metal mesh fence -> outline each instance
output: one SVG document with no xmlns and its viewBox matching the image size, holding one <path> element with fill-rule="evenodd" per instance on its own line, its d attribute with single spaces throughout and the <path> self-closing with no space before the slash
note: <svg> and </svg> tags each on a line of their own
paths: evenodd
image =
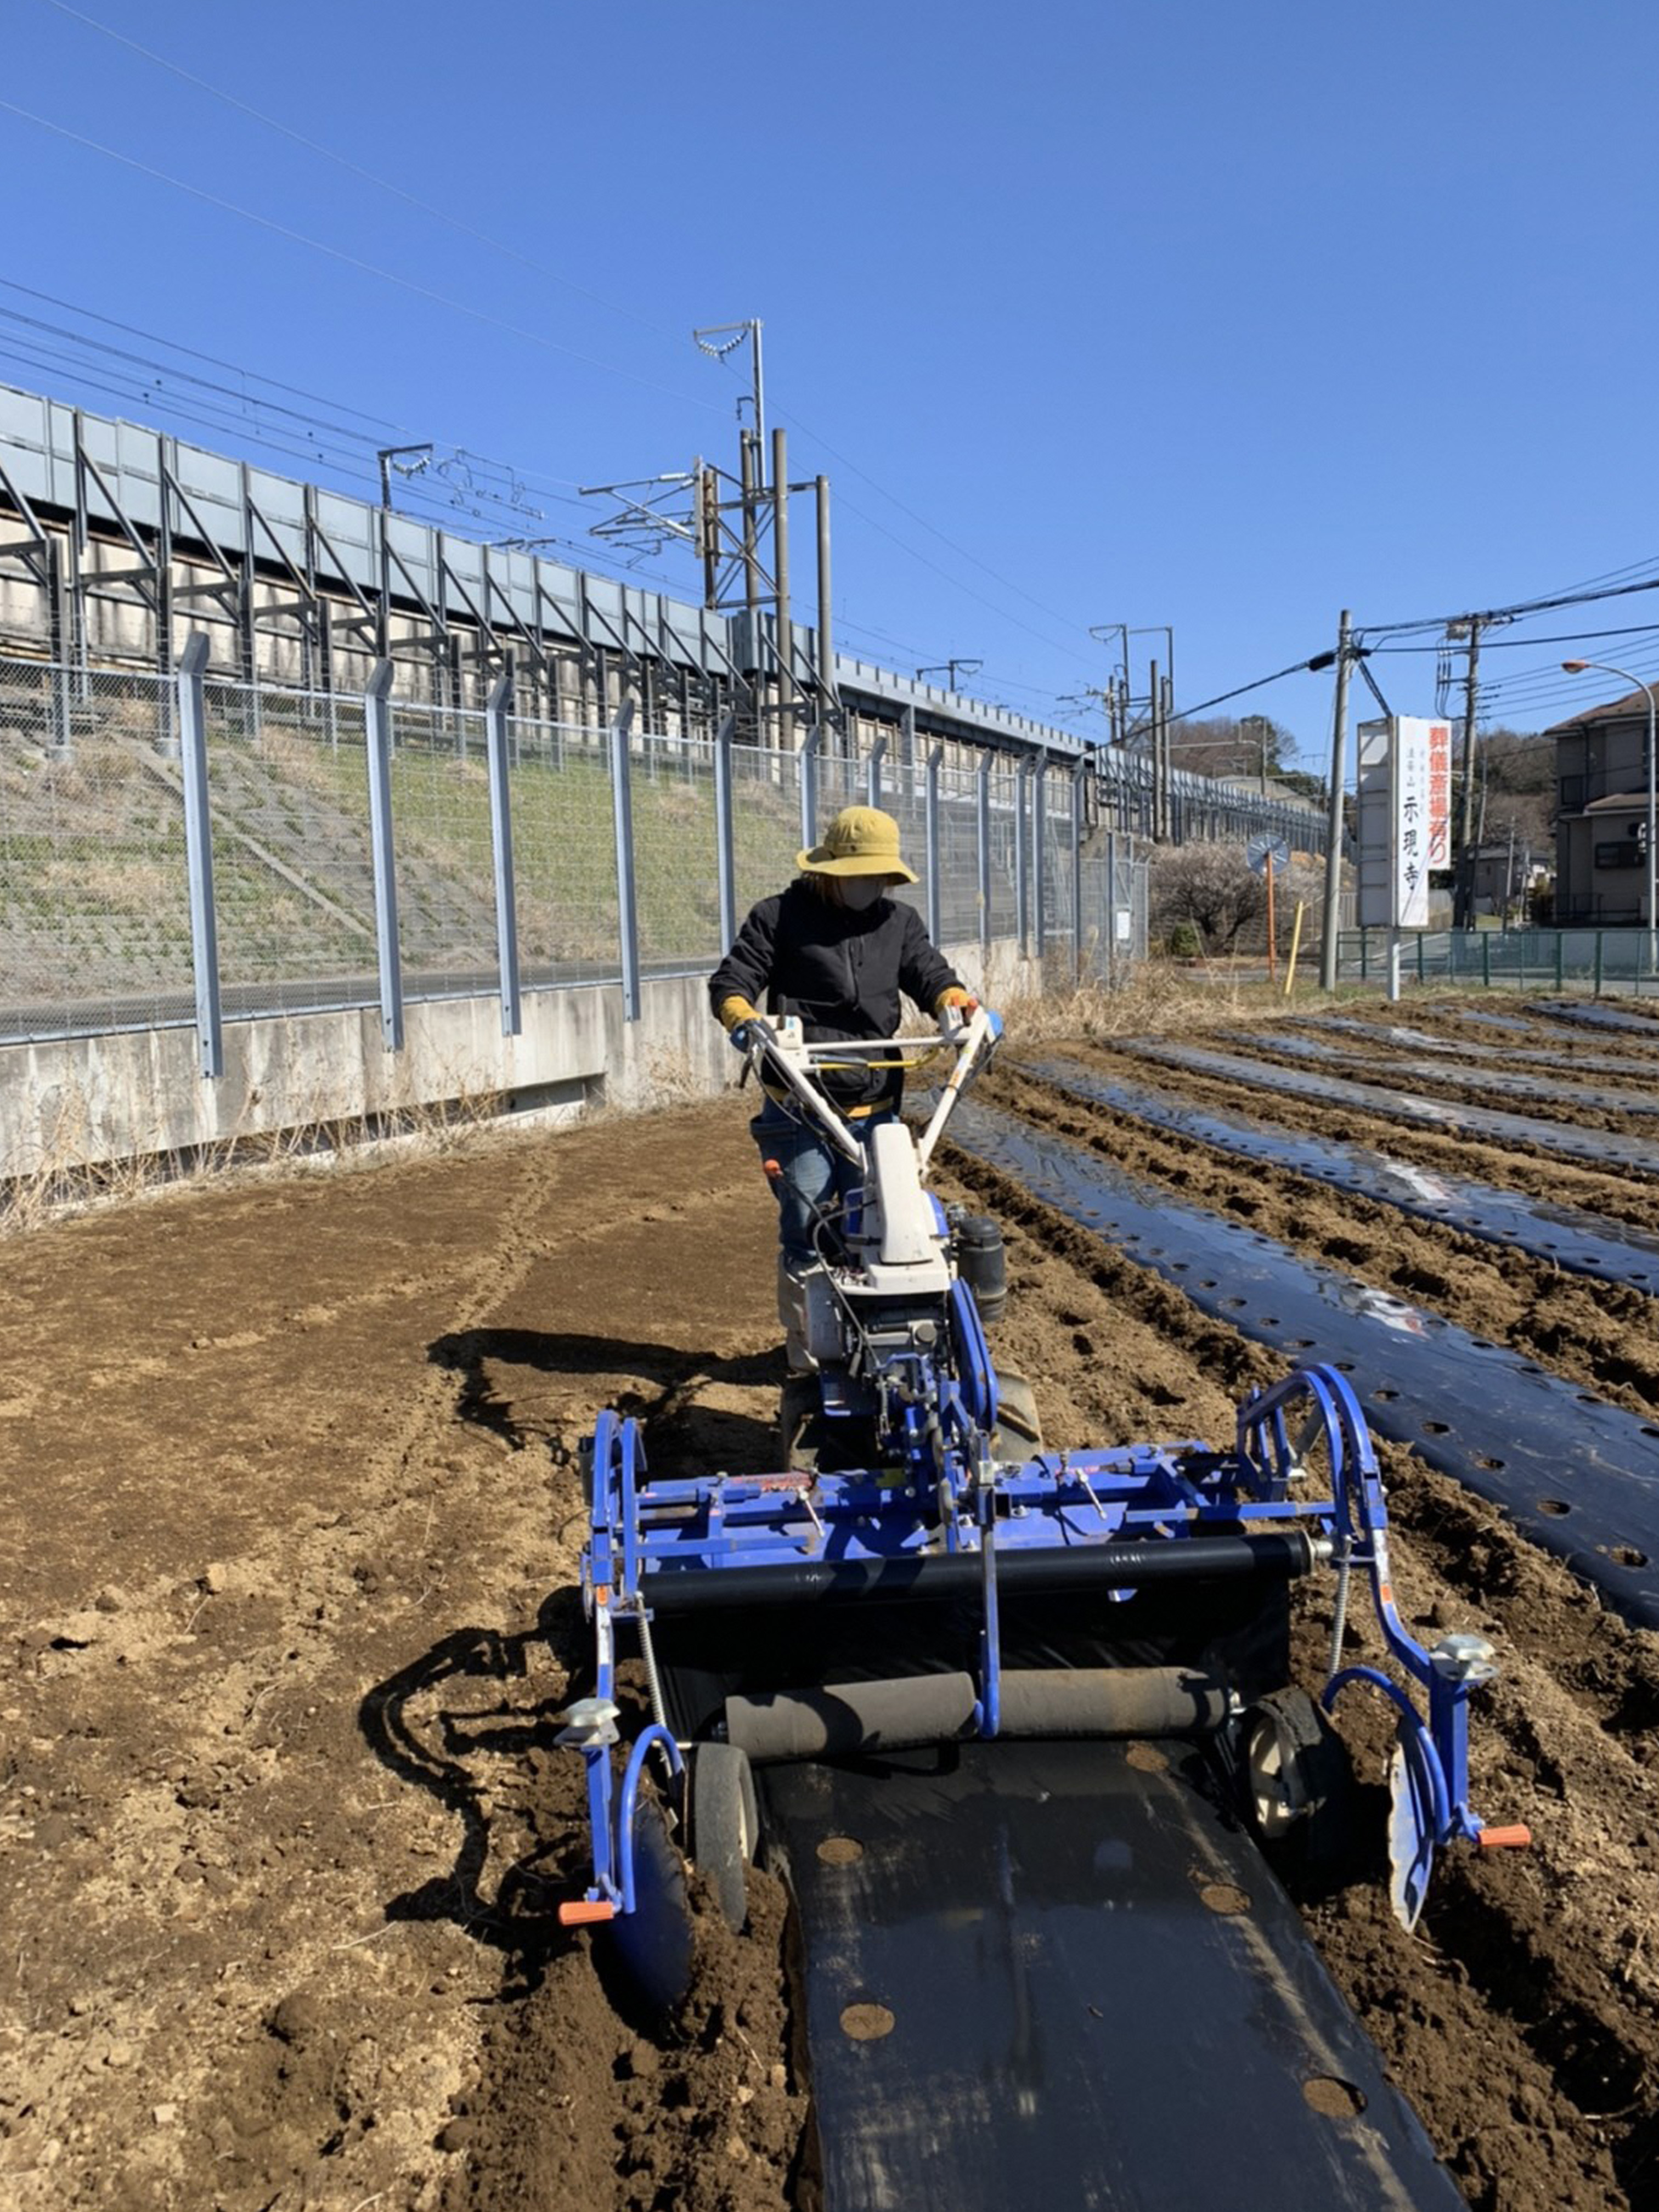
<svg viewBox="0 0 1659 2212">
<path fill-rule="evenodd" d="M 28 663 L 0 665 L 0 1036 L 28 1037 L 173 1024 L 193 1018 L 194 999 L 174 689 L 163 677 L 102 672 L 74 683 L 66 671 Z"/>
<path fill-rule="evenodd" d="M 475 711 L 393 702 L 390 784 L 397 870 L 399 945 L 405 996 L 410 1000 L 484 992 L 495 987 L 497 973 L 490 805 L 484 715 Z"/>
<path fill-rule="evenodd" d="M 1071 951 L 1073 929 L 1073 873 L 1072 848 L 1072 812 L 1073 792 L 1070 779 L 1048 777 L 1040 817 L 1043 861 L 1042 873 L 1044 907 L 1042 936 L 1045 951 Z"/>
<path fill-rule="evenodd" d="M 1099 835 L 1082 859 L 1084 941 L 1080 964 L 1085 974 L 1110 984 L 1126 980 L 1131 967 L 1147 956 L 1150 872 L 1146 856 L 1137 852 L 1133 839 L 1121 833 L 1115 836 Z"/>
<path fill-rule="evenodd" d="M 521 979 L 526 988 L 613 981 L 619 976 L 621 908 L 617 879 L 615 821 L 606 732 L 568 725 L 514 720 L 509 727 L 508 805 L 513 825 L 515 900 Z"/>
<path fill-rule="evenodd" d="M 86 678 L 43 663 L 0 663 L 0 1039 L 189 1024 L 197 1012 L 185 795 L 191 760 L 178 678 L 116 672 Z M 220 1003 L 225 1018 L 375 1004 L 380 990 L 370 769 L 373 722 L 361 697 L 255 688 L 216 679 L 203 685 L 202 706 Z M 488 715 L 392 699 L 389 713 L 390 849 L 398 895 L 398 953 L 405 998 L 489 994 L 501 987 Z M 619 979 L 623 933 L 610 729 L 517 717 L 504 725 L 521 988 L 532 989 Z M 981 898 L 981 777 L 976 769 L 938 769 L 937 861 L 929 853 L 927 753 L 889 753 L 876 769 L 827 733 L 814 767 L 818 833 L 842 806 L 875 800 L 897 818 L 902 854 L 921 880 L 903 895 L 925 912 L 934 866 L 942 945 L 963 946 L 1017 933 L 1016 878 L 1024 866 L 1030 944 L 1038 868 L 1029 779 L 996 761 L 984 773 L 988 908 Z M 638 944 L 645 973 L 708 973 L 722 951 L 714 745 L 677 732 L 634 734 L 628 750 Z M 792 879 L 802 837 L 800 756 L 769 747 L 732 745 L 732 859 L 738 916 Z M 1072 930 L 1071 781 L 1050 776 L 1042 847 L 1045 950 L 1068 946 Z M 1085 867 L 1085 963 L 1097 946 L 1144 951 L 1145 903 L 1112 896 L 1097 863 Z"/>
<path fill-rule="evenodd" d="M 635 740 L 631 782 L 641 963 L 646 972 L 680 973 L 690 969 L 712 969 L 722 954 L 714 757 L 708 744 L 675 735 L 647 735 Z"/>
<path fill-rule="evenodd" d="M 939 777 L 939 935 L 944 945 L 964 945 L 980 943 L 981 926 L 980 894 L 977 778 L 971 771 L 942 769 Z"/>
<path fill-rule="evenodd" d="M 372 1000 L 377 990 L 377 951 L 362 706 L 349 697 L 248 693 L 240 686 L 210 684 L 204 691 L 216 914 L 221 979 L 227 1013 L 298 1011 Z"/>
<path fill-rule="evenodd" d="M 1638 995 L 1659 993 L 1659 963 L 1652 935 L 1644 928 L 1600 930 L 1567 929 L 1443 931 L 1401 933 L 1399 969 L 1404 981 L 1447 982 L 1513 989 L 1580 986 Z M 1338 935 L 1338 975 L 1343 980 L 1379 984 L 1388 981 L 1390 971 L 1389 933 L 1385 930 L 1342 931 Z"/>
<path fill-rule="evenodd" d="M 1022 828 L 1019 817 L 1019 781 L 1012 766 L 994 762 L 988 773 L 988 842 L 990 860 L 990 933 L 993 938 L 1013 936 L 1018 926 L 1016 895 L 1017 848 Z"/>
<path fill-rule="evenodd" d="M 734 878 L 738 922 L 756 902 L 781 890 L 795 873 L 801 835 L 799 758 L 762 747 L 733 745 L 732 750 Z M 824 800 L 824 783 L 819 781 L 819 823 L 836 810 Z"/>
</svg>

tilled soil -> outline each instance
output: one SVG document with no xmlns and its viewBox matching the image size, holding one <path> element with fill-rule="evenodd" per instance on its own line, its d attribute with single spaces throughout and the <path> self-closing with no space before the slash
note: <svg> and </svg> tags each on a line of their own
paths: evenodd
<svg viewBox="0 0 1659 2212">
<path fill-rule="evenodd" d="M 778 1376 L 770 1212 L 737 1100 L 397 1164 L 179 1194 L 15 1239 L 0 1291 L 6 1722 L 0 1869 L 13 1907 L 0 1960 L 0 2205 L 453 2212 L 671 2205 L 760 2212 L 802 2202 L 810 2154 L 806 2087 L 787 1995 L 785 1898 L 757 1874 L 743 1939 L 701 1909 L 697 1984 L 676 2038 L 646 2034 L 555 1908 L 587 1880 L 580 1763 L 553 1739 L 587 1658 L 572 1574 L 580 1536 L 580 1443 L 603 1402 L 644 1417 L 656 1468 L 770 1466 Z M 1474 1800 L 1492 1820 L 1530 1824 L 1530 1851 L 1447 1855 L 1418 1934 L 1397 1929 L 1374 1881 L 1304 1903 L 1312 1936 L 1474 2205 L 1626 2212 L 1659 2201 L 1659 1639 L 1626 1626 L 1486 1505 L 1386 1447 L 1401 1605 L 1419 1631 L 1480 1628 L 1499 1646 L 1503 1675 L 1478 1701 Z M 1649 1419 L 1659 1401 L 1659 1320 L 1652 1301 L 1079 1103 L 1007 1057 L 985 1095 L 1193 1200 L 1449 1318 Z M 1003 1218 L 1013 1293 L 997 1356 L 1032 1377 L 1051 1443 L 1230 1434 L 1235 1400 L 1280 1363 L 1035 1200 L 957 1152 L 946 1181 Z M 1653 1176 L 1613 1174 L 1155 1068 L 1121 1042 L 1082 1034 L 1064 1049 L 1108 1072 L 1651 1227 L 1659 1218 L 1659 1124 Z M 1651 1046 L 1535 1022 L 1516 1047 L 1629 1058 L 1628 1087 L 1659 1088 Z M 1405 1019 L 1455 1042 L 1505 1042 L 1469 1011 L 1531 1016 L 1497 996 L 1462 1006 L 1411 1004 Z M 1329 1620 L 1310 1592 L 1299 1631 L 1313 1653 Z"/>
</svg>

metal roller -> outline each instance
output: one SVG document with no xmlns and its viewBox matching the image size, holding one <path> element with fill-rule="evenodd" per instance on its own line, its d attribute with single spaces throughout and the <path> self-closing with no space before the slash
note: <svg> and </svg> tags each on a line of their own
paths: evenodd
<svg viewBox="0 0 1659 2212">
<path fill-rule="evenodd" d="M 728 1697 L 725 1706 L 726 1737 L 757 1764 L 879 1753 L 972 1735 L 977 1697 L 971 1676 L 953 1673 L 860 1682 L 773 1695 Z M 1000 1735 L 1012 1738 L 1130 1737 L 1209 1734 L 1222 1727 L 1231 1710 L 1230 1692 L 1221 1680 L 1194 1668 L 1169 1668 L 1005 1670 L 1000 1676 Z"/>
<path fill-rule="evenodd" d="M 1255 1578 L 1267 1583 L 1286 1582 L 1307 1574 L 1329 1554 L 1329 1543 L 1298 1527 L 1257 1534 L 1208 1535 L 1154 1545 L 1132 1540 L 1075 1546 L 1038 1553 L 999 1553 L 999 1583 L 1012 1595 L 1132 1589 L 1176 1582 Z M 743 1607 L 889 1597 L 942 1599 L 975 1595 L 983 1584 L 983 1564 L 976 1551 L 950 1553 L 901 1553 L 882 1559 L 804 1559 L 785 1565 L 665 1573 L 654 1578 L 652 1593 L 653 1611 L 666 1617 L 710 1609 L 726 1614 Z"/>
</svg>

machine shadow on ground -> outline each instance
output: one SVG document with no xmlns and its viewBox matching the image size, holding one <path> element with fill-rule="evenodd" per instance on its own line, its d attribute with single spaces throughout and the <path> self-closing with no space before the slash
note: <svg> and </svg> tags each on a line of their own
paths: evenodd
<svg viewBox="0 0 1659 2212">
<path fill-rule="evenodd" d="M 544 1598 L 533 1626 L 515 1633 L 476 1626 L 459 1627 L 364 1694 L 357 1711 L 358 1729 L 373 1753 L 400 1781 L 426 1793 L 461 1824 L 453 1867 L 386 1900 L 387 1921 L 449 1922 L 481 1943 L 502 1954 L 528 1985 L 539 1979 L 550 1956 L 574 1942 L 558 1925 L 556 1907 L 579 1870 L 574 1842 L 562 1852 L 548 1850 L 533 1817 L 526 1822 L 519 1805 L 526 1777 L 564 1771 L 568 1755 L 557 1747 L 559 1704 L 537 1692 L 532 1657 L 539 1645 L 561 1660 L 582 1650 L 581 1601 L 574 1589 L 564 1586 Z M 487 1873 L 493 1863 L 501 1867 L 492 1884 Z"/>
</svg>

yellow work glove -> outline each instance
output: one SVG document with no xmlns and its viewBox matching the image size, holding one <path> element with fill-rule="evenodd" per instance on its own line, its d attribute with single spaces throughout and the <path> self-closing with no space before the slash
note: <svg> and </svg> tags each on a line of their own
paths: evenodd
<svg viewBox="0 0 1659 2212">
<path fill-rule="evenodd" d="M 758 1018 L 759 1010 L 745 998 L 738 994 L 733 994 L 722 1001 L 718 1010 L 718 1018 L 728 1035 L 743 1024 Z"/>
<path fill-rule="evenodd" d="M 978 1009 L 978 1000 L 961 986 L 952 986 L 940 994 L 936 1000 L 934 1010 L 941 1038 L 947 1042 L 955 1042 L 959 1037 L 965 1024 Z"/>
</svg>

